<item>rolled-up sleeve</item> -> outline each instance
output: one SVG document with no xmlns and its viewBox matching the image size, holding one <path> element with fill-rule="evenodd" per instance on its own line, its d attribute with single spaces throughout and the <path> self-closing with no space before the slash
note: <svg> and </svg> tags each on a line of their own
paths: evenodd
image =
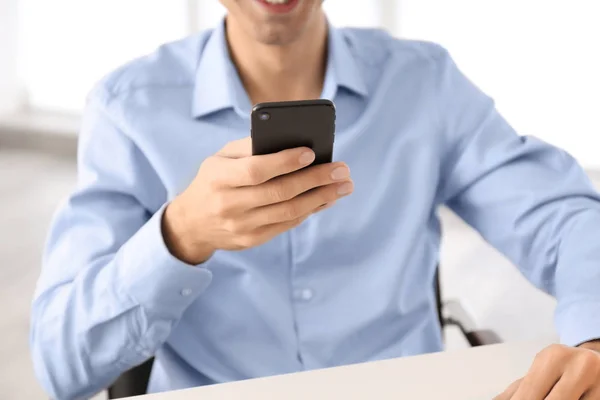
<svg viewBox="0 0 600 400">
<path fill-rule="evenodd" d="M 77 187 L 58 211 L 53 220 L 44 255 L 43 266 L 33 301 L 30 340 L 36 375 L 45 389 L 53 398 L 62 399 L 86 398 L 106 388 L 123 372 L 151 357 L 164 342 L 183 313 L 209 285 L 212 277 L 206 266 L 192 266 L 182 263 L 170 254 L 164 242 L 161 229 L 162 216 L 167 202 L 165 191 L 155 172 L 140 150 L 117 125 L 111 116 L 109 96 L 100 90 L 91 95 L 84 116 L 80 138 Z"/>
<path fill-rule="evenodd" d="M 507 256 L 535 286 L 556 297 L 558 304 L 556 315 L 556 324 L 562 343 L 573 345 L 600 338 L 600 196 L 579 164 L 568 153 L 534 137 L 518 135 L 497 110 L 493 101 L 464 76 L 447 53 L 441 49 L 437 59 L 438 73 L 435 80 L 434 91 L 439 107 L 439 120 L 443 139 L 448 146 L 444 162 L 440 198 L 445 203 L 481 234 L 483 238 Z"/>
</svg>

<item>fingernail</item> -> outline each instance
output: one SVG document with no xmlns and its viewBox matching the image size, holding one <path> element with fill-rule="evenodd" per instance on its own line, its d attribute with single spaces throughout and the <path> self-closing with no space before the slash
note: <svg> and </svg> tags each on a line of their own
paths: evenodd
<svg viewBox="0 0 600 400">
<path fill-rule="evenodd" d="M 343 180 L 349 178 L 350 174 L 348 168 L 344 167 L 339 167 L 334 170 L 333 170 L 331 174 L 331 178 L 334 180 Z"/>
<path fill-rule="evenodd" d="M 305 152 L 300 156 L 299 161 L 301 165 L 308 165 L 312 163 L 315 159 L 315 155 L 314 152 Z"/>
<path fill-rule="evenodd" d="M 350 194 L 353 190 L 354 186 L 353 184 L 348 182 L 341 185 L 338 189 L 337 193 L 340 195 L 345 195 Z"/>
</svg>

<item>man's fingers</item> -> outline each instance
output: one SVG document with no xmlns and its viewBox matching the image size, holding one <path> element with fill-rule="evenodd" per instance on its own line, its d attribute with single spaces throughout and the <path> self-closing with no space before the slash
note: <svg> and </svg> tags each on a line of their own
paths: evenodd
<svg viewBox="0 0 600 400">
<path fill-rule="evenodd" d="M 343 163 L 336 163 L 319 165 L 312 167 L 286 175 L 277 177 L 259 186 L 240 188 L 239 191 L 240 198 L 246 198 L 251 199 L 250 204 L 252 208 L 264 206 L 288 201 L 312 189 L 338 182 L 342 182 L 348 180 L 350 176 L 350 172 L 347 166 Z"/>
<path fill-rule="evenodd" d="M 317 188 L 294 198 L 288 201 L 255 209 L 248 212 L 246 217 L 242 221 L 242 229 L 269 225 L 298 219 L 314 213 L 318 208 L 350 194 L 353 190 L 353 182 L 347 181 Z"/>
<path fill-rule="evenodd" d="M 304 217 L 282 223 L 267 225 L 262 227 L 250 233 L 238 236 L 238 245 L 242 248 L 249 248 L 258 246 L 263 244 L 275 237 L 299 225 L 309 217 L 304 215 Z"/>
<path fill-rule="evenodd" d="M 217 175 L 220 185 L 224 186 L 235 187 L 255 186 L 266 182 L 276 177 L 294 172 L 310 165 L 315 160 L 315 154 L 310 148 L 298 148 L 296 149 L 291 149 L 272 154 L 232 159 L 222 157 L 217 161 L 220 165 L 215 167 L 220 170 Z"/>
<path fill-rule="evenodd" d="M 582 400 L 593 400 L 600 399 L 600 384 L 594 388 L 587 391 L 581 399 Z"/>
<path fill-rule="evenodd" d="M 308 217 L 308 215 L 289 221 L 265 226 L 257 230 L 256 234 L 259 238 L 263 238 L 267 240 L 285 232 L 298 226 L 305 221 Z"/>
<path fill-rule="evenodd" d="M 559 345 L 555 345 L 547 348 L 538 354 L 535 359 L 532 366 L 512 397 L 511 400 L 545 400 L 547 396 L 561 377 L 563 373 L 563 369 L 568 357 L 567 348 Z"/>
<path fill-rule="evenodd" d="M 599 358 L 598 354 L 592 351 L 586 351 L 576 350 L 567 365 L 564 373 L 559 381 L 545 400 L 578 400 L 583 397 L 585 393 L 600 385 L 598 379 L 600 372 Z"/>
<path fill-rule="evenodd" d="M 255 156 L 239 160 L 241 166 L 240 177 L 243 183 L 242 186 L 255 186 L 266 182 L 274 178 L 294 172 L 310 165 L 315 159 L 315 154 L 310 148 L 297 148 L 281 151 L 281 152 L 265 155 Z"/>
<path fill-rule="evenodd" d="M 540 372 L 541 373 L 529 374 L 524 378 L 516 392 L 510 398 L 510 400 L 545 400 L 547 396 L 557 382 L 558 378 L 553 374 L 547 374 Z"/>
<path fill-rule="evenodd" d="M 248 157 L 252 156 L 252 142 L 250 136 L 239 140 L 232 141 L 226 144 L 216 155 L 227 158 L 232 158 L 234 159 Z"/>
<path fill-rule="evenodd" d="M 581 377 L 578 373 L 570 372 L 565 373 L 544 400 L 580 400 L 589 385 L 589 382 L 582 381 Z"/>
<path fill-rule="evenodd" d="M 503 393 L 494 398 L 494 400 L 511 400 L 514 394 L 515 394 L 519 387 L 523 379 L 519 379 L 511 384 Z"/>
<path fill-rule="evenodd" d="M 328 209 L 334 206 L 335 205 L 335 201 L 328 203 L 323 205 L 319 207 L 315 210 L 314 210 L 313 214 L 316 214 L 320 212 Z"/>
<path fill-rule="evenodd" d="M 501 395 L 494 400 L 566 400 L 595 399 L 594 395 L 600 394 L 600 385 L 598 381 L 600 374 L 600 360 L 597 354 L 591 351 L 573 348 L 557 344 L 548 347 L 538 354 L 526 376 L 521 381 L 512 385 Z"/>
</svg>

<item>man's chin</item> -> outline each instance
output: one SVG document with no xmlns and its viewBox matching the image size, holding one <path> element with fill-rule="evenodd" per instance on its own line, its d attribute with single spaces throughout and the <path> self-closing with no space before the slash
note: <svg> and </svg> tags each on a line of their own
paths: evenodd
<svg viewBox="0 0 600 400">
<path fill-rule="evenodd" d="M 274 26 L 267 29 L 263 29 L 257 33 L 257 38 L 259 42 L 266 45 L 275 46 L 284 46 L 292 44 L 300 38 L 301 34 L 300 32 L 291 31 L 289 27 L 281 26 Z"/>
</svg>

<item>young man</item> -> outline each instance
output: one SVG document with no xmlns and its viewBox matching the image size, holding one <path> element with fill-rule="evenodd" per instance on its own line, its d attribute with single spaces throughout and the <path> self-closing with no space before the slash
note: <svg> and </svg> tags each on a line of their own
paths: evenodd
<svg viewBox="0 0 600 400">
<path fill-rule="evenodd" d="M 563 344 L 543 351 L 526 377 L 503 393 L 499 399 L 600 399 L 600 317 L 600 198 L 577 163 L 562 151 L 533 138 L 519 137 L 495 109 L 492 101 L 463 76 L 445 51 L 434 44 L 397 40 L 378 30 L 336 29 L 328 25 L 319 0 L 221 0 L 228 10 L 226 21 L 214 30 L 164 47 L 106 77 L 90 95 L 79 145 L 79 185 L 55 218 L 33 307 L 31 341 L 37 376 L 51 395 L 59 399 L 82 398 L 107 387 L 123 372 L 155 355 L 150 391 L 160 391 L 436 351 L 442 348 L 432 288 L 441 237 L 435 208 L 446 203 L 521 268 L 530 281 L 558 298 L 557 325 Z M 261 101 L 331 98 L 337 106 L 336 163 L 303 169 L 315 157 L 308 148 L 252 158 L 248 136 L 251 105 Z"/>
</svg>

